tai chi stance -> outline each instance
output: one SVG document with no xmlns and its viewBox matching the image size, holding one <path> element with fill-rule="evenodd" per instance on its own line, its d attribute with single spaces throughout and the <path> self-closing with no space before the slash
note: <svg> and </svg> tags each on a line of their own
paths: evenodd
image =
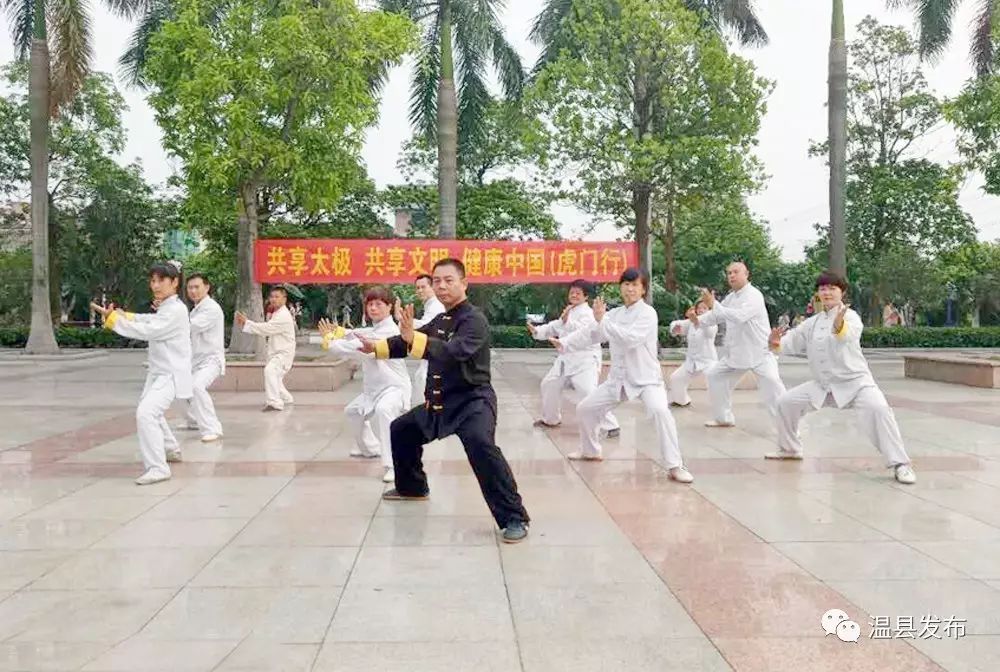
<svg viewBox="0 0 1000 672">
<path fill-rule="evenodd" d="M 294 319 L 287 307 L 287 291 L 282 287 L 275 287 L 270 290 L 268 300 L 273 311 L 268 319 L 263 322 L 250 321 L 243 313 L 237 312 L 235 316 L 236 323 L 246 333 L 267 337 L 267 360 L 264 370 L 264 379 L 266 402 L 263 411 L 282 411 L 286 404 L 294 404 L 294 399 L 285 386 L 283 381 L 284 377 L 292 367 L 296 350 L 295 327 Z"/>
<path fill-rule="evenodd" d="M 807 356 L 812 379 L 787 391 L 779 398 L 777 419 L 779 451 L 765 455 L 771 459 L 802 459 L 803 450 L 798 431 L 801 417 L 822 407 L 853 408 L 857 410 L 861 429 L 882 455 L 900 483 L 911 484 L 916 483 L 916 476 L 904 447 L 896 419 L 884 395 L 874 380 L 860 345 L 863 324 L 861 318 L 843 302 L 848 283 L 838 274 L 826 272 L 819 276 L 816 283 L 822 307 L 819 312 L 783 335 L 780 328 L 773 330 L 770 339 L 771 347 L 784 353 Z"/>
<path fill-rule="evenodd" d="M 572 350 L 565 347 L 557 356 L 553 366 L 541 381 L 541 418 L 533 424 L 538 427 L 558 427 L 561 423 L 561 396 L 564 388 L 571 387 L 581 396 L 585 396 L 597 389 L 602 363 L 602 352 L 600 343 L 587 342 Z M 594 285 L 581 279 L 571 283 L 568 293 L 568 302 L 559 319 L 540 326 L 527 324 L 528 329 L 536 340 L 547 340 L 551 338 L 563 338 L 579 330 L 588 329 L 595 324 L 593 308 L 587 302 L 594 293 Z M 600 430 L 609 437 L 619 436 L 620 428 L 617 419 L 610 412 L 602 419 Z"/>
<path fill-rule="evenodd" d="M 655 427 L 661 455 L 670 477 L 682 483 L 692 483 L 693 477 L 683 465 L 675 423 L 670 412 L 658 354 L 658 324 L 656 310 L 642 299 L 648 290 L 649 276 L 644 270 L 629 268 L 620 276 L 620 290 L 624 305 L 606 312 L 606 305 L 601 298 L 596 299 L 593 308 L 595 323 L 590 327 L 571 334 L 564 339 L 551 339 L 556 348 L 571 350 L 582 344 L 608 342 L 611 356 L 611 367 L 607 379 L 576 406 L 581 430 L 582 451 L 566 456 L 578 460 L 602 460 L 602 452 L 599 440 L 599 427 L 606 414 L 625 400 L 641 399 Z"/>
<path fill-rule="evenodd" d="M 428 498 L 429 488 L 422 462 L 423 444 L 455 434 L 461 440 L 486 502 L 507 543 L 517 543 L 527 537 L 529 517 L 522 503 L 513 474 L 495 439 L 497 397 L 491 384 L 489 326 L 484 313 L 467 301 L 467 282 L 462 261 L 448 258 L 437 261 L 432 271 L 434 292 L 447 311 L 419 329 L 415 329 L 413 306 L 409 304 L 403 311 L 399 335 L 386 340 L 366 341 L 365 352 L 375 352 L 379 359 L 412 357 L 429 361 L 429 377 L 425 402 L 393 421 L 391 428 L 391 441 L 396 487 L 384 493 L 383 498 L 389 500 L 420 500 Z"/>
<path fill-rule="evenodd" d="M 210 295 L 211 285 L 204 275 L 196 273 L 187 278 L 187 296 L 194 306 L 190 314 L 193 394 L 188 404 L 185 428 L 199 430 L 202 442 L 213 442 L 222 438 L 223 430 L 208 389 L 216 379 L 225 373 L 224 313 L 221 307 Z"/>
<path fill-rule="evenodd" d="M 188 310 L 177 295 L 181 284 L 180 265 L 174 262 L 153 265 L 149 273 L 149 283 L 157 309 L 155 313 L 135 314 L 91 304 L 92 309 L 102 314 L 105 327 L 124 337 L 148 342 L 148 369 L 143 390 L 136 411 L 136 418 L 139 447 L 145 470 L 136 480 L 137 485 L 147 485 L 170 479 L 171 471 L 167 463 L 181 460 L 181 449 L 166 420 L 165 414 L 175 398 L 190 399 L 192 395 L 191 343 Z"/>
<path fill-rule="evenodd" d="M 726 268 L 727 280 L 732 290 L 723 301 L 716 301 L 711 291 L 702 289 L 702 299 L 710 310 L 703 315 L 690 318 L 692 322 L 701 326 L 725 325 L 724 356 L 705 373 L 714 418 L 704 424 L 709 427 L 731 427 L 736 424 L 732 409 L 732 390 L 747 371 L 752 371 L 756 378 L 759 391 L 766 407 L 772 416 L 776 414 L 777 400 L 786 390 L 780 378 L 777 360 L 768 349 L 770 325 L 763 294 L 749 282 L 749 271 L 745 263 L 736 261 Z"/>
<path fill-rule="evenodd" d="M 701 325 L 696 320 L 709 310 L 705 302 L 699 301 L 694 308 L 689 309 L 686 314 L 687 319 L 672 321 L 669 328 L 671 334 L 686 337 L 687 347 L 684 363 L 673 372 L 669 379 L 669 394 L 672 406 L 687 407 L 692 403 L 687 389 L 693 377 L 703 373 L 718 361 L 715 343 L 718 327 L 714 325 Z"/>
<path fill-rule="evenodd" d="M 353 457 L 375 458 L 381 456 L 384 468 L 383 481 L 391 484 L 395 481 L 390 441 L 390 424 L 408 409 L 411 396 L 411 384 L 404 360 L 377 360 L 373 354 L 364 354 L 362 338 L 380 340 L 399 335 L 399 328 L 391 316 L 393 300 L 388 288 L 376 286 L 368 289 L 364 296 L 365 311 L 373 327 L 346 331 L 325 320 L 320 321 L 319 328 L 323 338 L 322 348 L 361 362 L 363 378 L 363 392 L 350 402 L 343 411 L 354 434 L 356 446 L 350 453 Z"/>
<path fill-rule="evenodd" d="M 445 312 L 444 306 L 436 297 L 434 293 L 432 276 L 423 273 L 417 277 L 414 283 L 417 296 L 423 303 L 423 313 L 420 318 L 414 320 L 414 327 L 418 329 L 429 323 L 436 317 Z M 421 360 L 418 364 L 413 380 L 412 391 L 412 404 L 415 405 L 424 403 L 428 368 L 427 360 Z M 397 320 L 401 320 L 401 314 L 397 314 Z"/>
</svg>

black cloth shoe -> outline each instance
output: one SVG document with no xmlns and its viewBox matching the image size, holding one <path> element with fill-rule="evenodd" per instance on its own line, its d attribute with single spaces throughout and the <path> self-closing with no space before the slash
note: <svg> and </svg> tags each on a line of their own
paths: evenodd
<svg viewBox="0 0 1000 672">
<path fill-rule="evenodd" d="M 523 541 L 528 535 L 528 529 L 524 522 L 518 521 L 511 521 L 503 531 L 502 537 L 503 543 L 514 544 Z"/>
<path fill-rule="evenodd" d="M 399 493 L 395 488 L 385 491 L 382 496 L 382 499 L 392 501 L 421 501 L 429 499 L 429 494 L 417 495 L 406 495 Z"/>
</svg>

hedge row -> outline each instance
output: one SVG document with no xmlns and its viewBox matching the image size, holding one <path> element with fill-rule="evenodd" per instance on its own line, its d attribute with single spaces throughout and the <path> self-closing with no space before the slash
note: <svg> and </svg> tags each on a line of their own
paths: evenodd
<svg viewBox="0 0 1000 672">
<path fill-rule="evenodd" d="M 983 347 L 1000 348 L 1000 327 L 982 327 L 978 328 L 958 327 L 915 327 L 911 328 L 871 328 L 864 331 L 862 341 L 863 347 L 878 348 L 912 348 L 931 347 L 940 348 Z M 56 330 L 56 338 L 61 347 L 77 349 L 94 348 L 140 348 L 146 346 L 143 342 L 127 339 L 106 330 L 63 327 Z M 547 342 L 534 340 L 523 325 L 493 325 L 491 329 L 492 345 L 498 348 L 550 348 Z M 22 347 L 27 343 L 28 330 L 20 328 L 0 328 L 0 347 Z M 670 335 L 666 327 L 659 327 L 659 339 L 661 347 L 682 347 L 682 341 Z"/>
</svg>

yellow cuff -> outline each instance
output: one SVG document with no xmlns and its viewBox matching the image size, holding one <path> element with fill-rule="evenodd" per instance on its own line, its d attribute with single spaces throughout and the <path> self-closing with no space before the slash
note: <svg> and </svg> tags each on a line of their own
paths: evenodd
<svg viewBox="0 0 1000 672">
<path fill-rule="evenodd" d="M 414 333 L 414 339 L 410 349 L 410 356 L 416 359 L 423 359 L 427 344 L 427 335 L 422 332 L 416 331 Z"/>
<path fill-rule="evenodd" d="M 104 328 L 108 330 L 113 330 L 114 325 L 118 318 L 119 313 L 116 311 L 111 311 L 104 319 Z"/>
<path fill-rule="evenodd" d="M 129 312 L 125 312 L 124 314 L 126 318 L 130 321 L 134 321 L 135 319 L 135 313 Z"/>
<path fill-rule="evenodd" d="M 388 341 L 383 339 L 375 343 L 375 355 L 377 359 L 390 359 L 390 353 L 388 343 Z"/>
<path fill-rule="evenodd" d="M 840 339 L 843 339 L 847 335 L 848 329 L 848 324 L 845 318 L 839 331 L 835 332 L 835 336 Z"/>
<path fill-rule="evenodd" d="M 333 333 L 327 333 L 322 336 L 321 347 L 324 350 L 328 350 L 331 342 L 336 339 Z"/>
<path fill-rule="evenodd" d="M 345 328 L 341 326 L 337 326 L 333 331 L 323 335 L 322 338 L 321 346 L 323 350 L 329 349 L 331 341 L 338 340 L 344 338 L 346 332 Z"/>
</svg>

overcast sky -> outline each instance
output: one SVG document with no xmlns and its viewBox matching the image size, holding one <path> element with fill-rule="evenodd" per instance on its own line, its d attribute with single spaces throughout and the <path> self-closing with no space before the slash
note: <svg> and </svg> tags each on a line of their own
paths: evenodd
<svg viewBox="0 0 1000 672">
<path fill-rule="evenodd" d="M 803 245 L 814 239 L 813 223 L 827 220 L 827 172 L 823 161 L 806 155 L 810 140 L 820 140 L 826 136 L 827 55 L 829 41 L 830 3 L 826 0 L 758 0 L 759 13 L 772 41 L 767 47 L 742 52 L 756 63 L 760 74 L 776 82 L 760 132 L 758 154 L 770 177 L 763 191 L 749 198 L 752 209 L 769 223 L 773 237 L 788 259 L 800 259 Z M 395 164 L 401 144 L 412 135 L 407 119 L 409 67 L 396 68 L 384 93 L 379 126 L 369 132 L 364 154 L 371 176 L 380 187 L 401 180 Z M 139 91 L 122 88 L 130 109 L 124 116 L 129 138 L 122 160 L 141 159 L 148 179 L 161 184 L 177 166 L 163 152 L 153 114 Z M 966 0 L 958 13 L 954 38 L 943 58 L 925 70 L 932 87 L 939 96 L 955 95 L 972 73 L 968 58 L 968 28 L 977 3 Z M 114 72 L 132 26 L 108 14 L 100 3 L 95 2 L 95 69 Z M 982 239 L 1000 239 L 1000 199 L 983 195 L 978 177 L 972 175 L 964 187 L 960 201 L 975 220 Z M 526 38 L 542 0 L 509 0 L 504 19 L 508 36 L 528 65 L 534 62 L 538 50 Z M 881 21 L 912 27 L 912 19 L 906 12 L 886 10 L 882 0 L 845 0 L 849 41 L 854 27 L 869 12 Z M 951 131 L 945 127 L 931 137 L 919 151 L 929 158 L 945 162 L 957 159 Z M 566 205 L 555 210 L 565 235 L 574 235 L 587 223 L 587 216 Z M 14 57 L 9 39 L 9 25 L 5 22 L 0 47 L 0 61 L 5 62 Z M 610 225 L 600 225 L 587 237 L 591 239 L 613 239 L 617 231 Z"/>
</svg>

